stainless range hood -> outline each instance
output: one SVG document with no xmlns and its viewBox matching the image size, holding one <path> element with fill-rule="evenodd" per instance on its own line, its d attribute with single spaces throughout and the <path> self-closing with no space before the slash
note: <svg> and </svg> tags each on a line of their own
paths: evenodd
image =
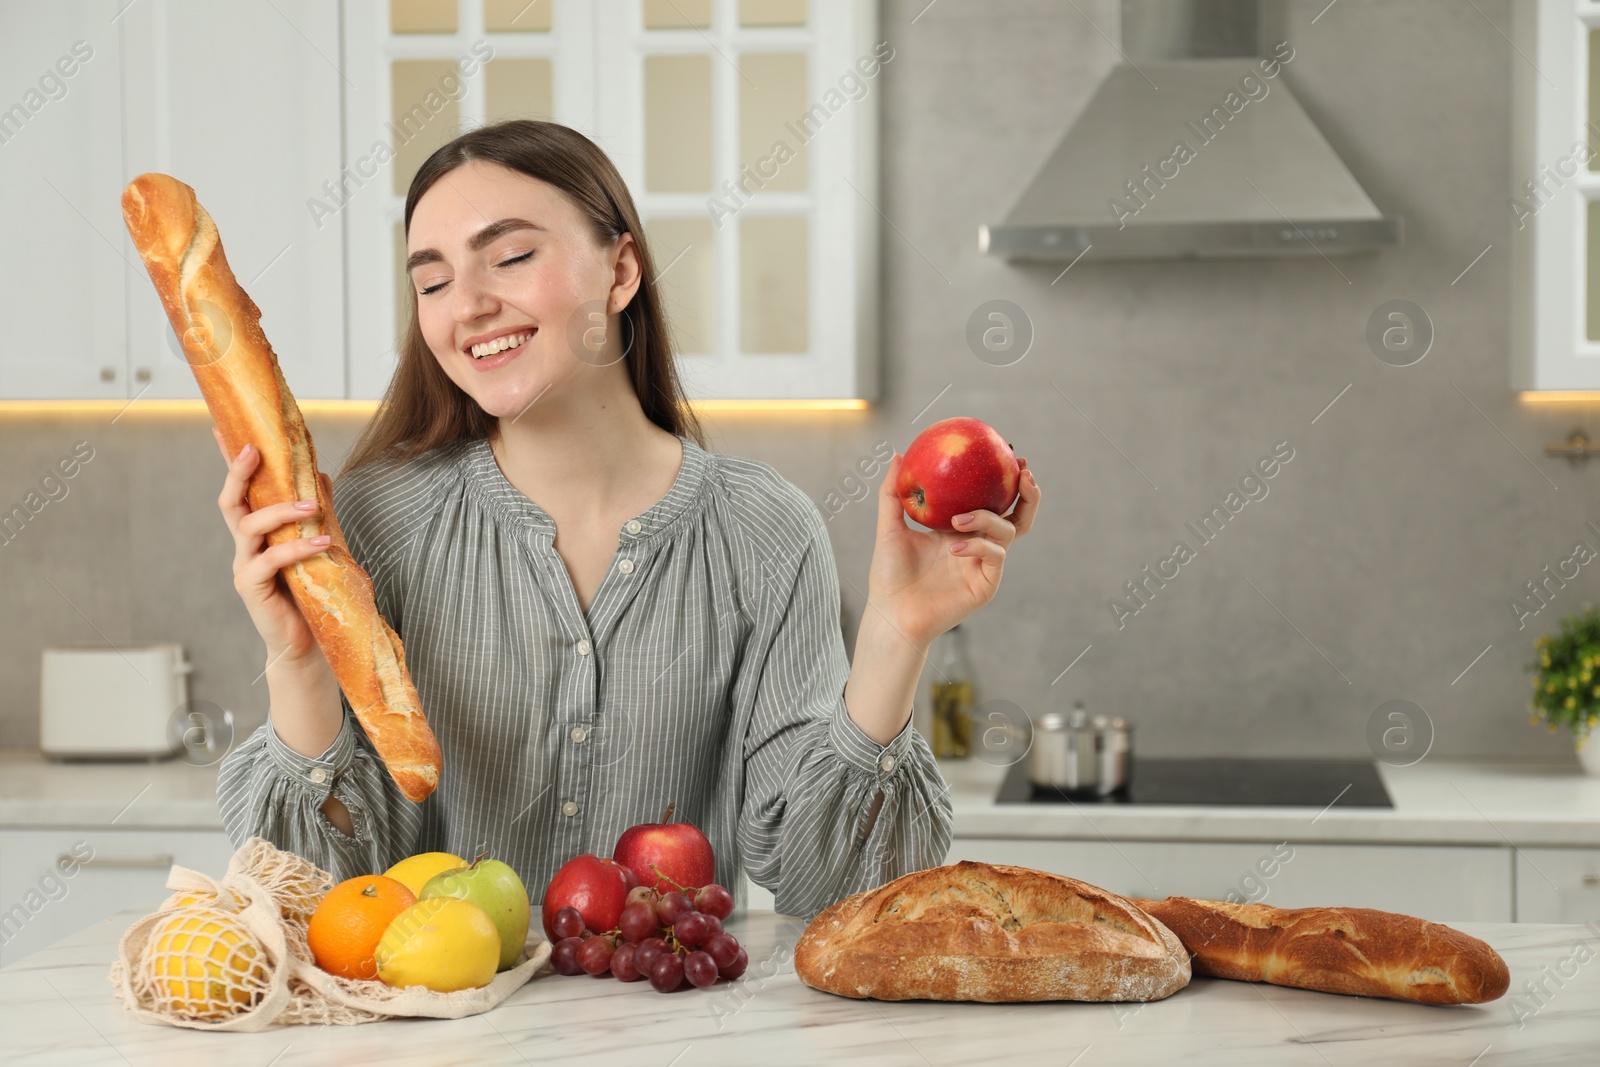
<svg viewBox="0 0 1600 1067">
<path fill-rule="evenodd" d="M 1244 258 L 1347 253 L 1398 244 L 1402 220 L 1382 214 L 1304 111 L 1281 74 L 1293 66 L 1294 50 L 1274 28 L 1281 13 L 1263 0 L 1123 0 L 1120 7 L 1123 62 L 1112 69 L 1003 223 L 979 227 L 980 250 L 1010 260 L 1073 261 L 1090 249 L 1094 259 Z"/>
</svg>

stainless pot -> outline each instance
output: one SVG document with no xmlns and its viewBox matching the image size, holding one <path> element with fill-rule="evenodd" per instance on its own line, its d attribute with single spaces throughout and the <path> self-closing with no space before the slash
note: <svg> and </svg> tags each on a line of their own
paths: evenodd
<svg viewBox="0 0 1600 1067">
<path fill-rule="evenodd" d="M 1131 727 L 1122 719 L 1096 715 L 1091 718 L 1079 703 L 1070 714 L 1049 712 L 1034 724 L 1032 744 L 1029 751 L 1029 775 L 1034 785 L 1071 794 L 1106 796 L 1126 786 L 1129 780 L 1131 765 Z"/>
</svg>

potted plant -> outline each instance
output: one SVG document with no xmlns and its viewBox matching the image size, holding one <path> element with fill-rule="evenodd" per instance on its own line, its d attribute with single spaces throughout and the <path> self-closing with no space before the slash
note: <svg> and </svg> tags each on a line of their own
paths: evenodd
<svg viewBox="0 0 1600 1067">
<path fill-rule="evenodd" d="M 1579 612 L 1563 619 L 1558 634 L 1541 636 L 1534 642 L 1538 660 L 1528 666 L 1532 673 L 1531 724 L 1546 723 L 1552 733 L 1561 725 L 1572 730 L 1580 762 L 1587 773 L 1600 776 L 1600 743 L 1588 744 L 1590 735 L 1600 723 L 1600 613 L 1586 603 Z"/>
</svg>

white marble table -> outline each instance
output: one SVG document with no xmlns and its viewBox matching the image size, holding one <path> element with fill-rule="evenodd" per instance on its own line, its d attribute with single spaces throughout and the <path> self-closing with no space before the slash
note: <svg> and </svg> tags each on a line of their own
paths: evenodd
<svg viewBox="0 0 1600 1067">
<path fill-rule="evenodd" d="M 1464 923 L 1460 928 L 1490 942 L 1511 965 L 1512 993 L 1488 1005 L 1442 1008 L 1200 978 L 1170 998 L 1150 1004 L 862 1002 L 816 991 L 797 981 L 790 960 L 800 921 L 755 911 L 728 924 L 747 946 L 752 964 L 741 982 L 661 995 L 642 984 L 545 972 L 489 1013 L 461 1021 L 395 1020 L 348 1027 L 280 1028 L 257 1034 L 213 1034 L 137 1022 L 114 998 L 107 977 L 117 938 L 140 912 L 130 908 L 0 972 L 0 1064 L 144 1065 L 203 1064 L 353 1067 L 357 1065 L 472 1065 L 571 1063 L 657 1067 L 853 1062 L 914 1067 L 985 1063 L 1006 1065 L 1239 1064 L 1375 1067 L 1391 1064 L 1485 1067 L 1492 1065 L 1595 1064 L 1600 1049 L 1600 927 Z M 1547 992 L 1533 999 L 1523 983 L 1542 981 Z"/>
</svg>

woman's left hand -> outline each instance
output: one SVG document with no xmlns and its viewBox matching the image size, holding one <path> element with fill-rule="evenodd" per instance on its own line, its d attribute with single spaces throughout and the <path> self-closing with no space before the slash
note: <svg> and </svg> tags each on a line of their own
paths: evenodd
<svg viewBox="0 0 1600 1067">
<path fill-rule="evenodd" d="M 869 616 L 880 610 L 906 638 L 922 648 L 991 600 L 998 590 L 1008 548 L 1032 527 L 1042 493 L 1024 458 L 1020 457 L 1019 498 L 1005 517 L 988 510 L 973 511 L 965 521 L 955 521 L 955 532 L 911 529 L 906 523 L 902 503 L 894 490 L 904 455 L 895 453 L 878 492 L 879 513 L 875 547 L 869 574 Z"/>
</svg>

